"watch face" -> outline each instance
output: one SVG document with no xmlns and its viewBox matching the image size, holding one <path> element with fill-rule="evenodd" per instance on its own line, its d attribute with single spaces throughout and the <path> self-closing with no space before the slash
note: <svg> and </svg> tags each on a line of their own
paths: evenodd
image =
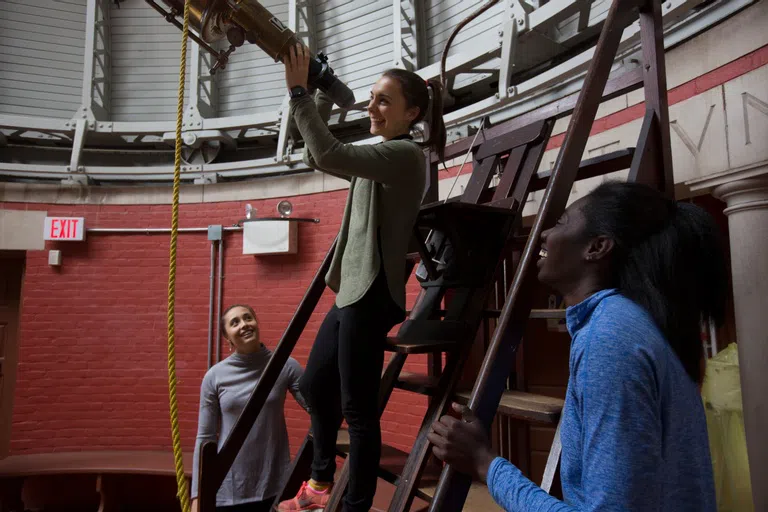
<svg viewBox="0 0 768 512">
<path fill-rule="evenodd" d="M 306 91 L 303 87 L 299 86 L 295 87 L 293 87 L 290 92 L 291 96 L 294 97 L 299 97 L 304 95 Z"/>
</svg>

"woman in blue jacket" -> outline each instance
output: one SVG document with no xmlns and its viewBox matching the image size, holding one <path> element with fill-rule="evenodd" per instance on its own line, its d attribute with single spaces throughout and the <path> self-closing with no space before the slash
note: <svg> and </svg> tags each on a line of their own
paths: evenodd
<svg viewBox="0 0 768 512">
<path fill-rule="evenodd" d="M 561 475 L 564 502 L 555 499 L 529 480 L 509 462 L 492 454 L 485 429 L 467 408 L 454 405 L 462 420 L 447 416 L 435 423 L 429 437 L 436 455 L 459 470 L 486 482 L 494 499 L 508 511 L 523 512 L 609 511 L 708 512 L 716 510 L 714 487 L 705 416 L 698 388 L 703 378 L 703 351 L 699 335 L 701 317 L 723 320 L 728 283 L 727 270 L 717 226 L 706 212 L 692 204 L 669 200 L 648 186 L 628 183 L 606 183 L 571 205 L 556 224 L 542 234 L 538 278 L 562 294 L 567 305 L 566 322 L 572 338 L 569 381 L 561 425 L 562 454 Z"/>
</svg>

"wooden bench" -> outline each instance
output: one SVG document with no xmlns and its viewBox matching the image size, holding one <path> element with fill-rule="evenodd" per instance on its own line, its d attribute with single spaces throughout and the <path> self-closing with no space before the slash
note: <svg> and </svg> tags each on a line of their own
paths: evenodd
<svg viewBox="0 0 768 512">
<path fill-rule="evenodd" d="M 180 509 L 176 496 L 175 466 L 172 453 L 164 451 L 84 451 L 10 456 L 0 461 L 0 512 L 21 512 L 32 507 L 47 511 L 74 510 L 106 512 L 130 510 L 153 511 Z M 185 476 L 191 480 L 192 453 L 184 453 Z"/>
</svg>

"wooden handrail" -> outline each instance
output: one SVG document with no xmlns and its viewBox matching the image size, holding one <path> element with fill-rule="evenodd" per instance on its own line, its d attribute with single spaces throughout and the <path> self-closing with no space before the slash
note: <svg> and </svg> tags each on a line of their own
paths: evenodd
<svg viewBox="0 0 768 512">
<path fill-rule="evenodd" d="M 467 137 L 452 143 L 446 146 L 445 153 L 446 160 L 454 158 L 467 152 L 471 147 L 475 148 L 485 142 L 513 130 L 517 130 L 535 122 L 546 119 L 559 119 L 572 113 L 577 105 L 577 101 L 581 91 L 566 96 L 558 100 L 535 109 L 486 129 L 483 139 L 477 140 L 472 147 L 472 137 Z M 643 87 L 644 83 L 643 69 L 635 68 L 607 81 L 604 88 L 601 101 L 606 101 Z M 432 155 L 433 162 L 437 162 L 437 157 Z"/>
<path fill-rule="evenodd" d="M 509 290 L 494 334 L 485 356 L 469 400 L 469 407 L 485 425 L 490 425 L 502 394 L 503 382 L 508 376 L 510 365 L 530 314 L 533 296 L 537 283 L 537 277 L 534 271 L 535 258 L 540 236 L 546 226 L 552 226 L 565 207 L 578 171 L 580 162 L 623 31 L 630 21 L 634 2 L 613 0 L 607 16 L 595 52 L 595 56 L 579 95 L 566 135 L 565 140 L 544 193 L 540 206 Z M 452 512 L 461 510 L 472 480 L 448 466 L 442 474 L 430 506 L 430 511 Z"/>
</svg>

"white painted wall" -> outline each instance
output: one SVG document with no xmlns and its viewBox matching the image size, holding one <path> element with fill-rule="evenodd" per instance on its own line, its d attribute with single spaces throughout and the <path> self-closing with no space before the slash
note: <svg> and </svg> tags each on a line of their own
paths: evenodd
<svg viewBox="0 0 768 512">
<path fill-rule="evenodd" d="M 353 90 L 363 89 L 367 91 L 383 72 L 393 66 L 393 13 L 391 0 L 330 0 L 317 2 L 315 8 L 316 18 L 317 50 L 325 52 L 335 73 Z"/>
<path fill-rule="evenodd" d="M 439 62 L 445 44 L 454 28 L 488 0 L 425 0 L 428 56 L 428 64 Z M 469 24 L 457 34 L 449 50 L 449 56 L 469 49 L 483 35 L 490 31 L 497 32 L 500 25 L 505 2 L 499 2 Z"/>
<path fill-rule="evenodd" d="M 71 118 L 81 103 L 84 41 L 86 13 L 86 0 L 1 0 L 0 5 L 0 113 L 55 118 Z"/>
<path fill-rule="evenodd" d="M 265 112 L 273 112 L 278 109 L 285 95 L 285 82 L 282 64 L 277 63 L 256 45 L 246 43 L 232 54 L 226 69 L 218 74 L 219 116 L 244 115 Z M 288 26 L 288 0 L 262 0 L 261 4 Z M 226 49 L 228 44 L 220 47 Z"/>
<path fill-rule="evenodd" d="M 170 24 L 142 0 L 123 0 L 119 5 L 111 3 L 111 45 L 112 49 L 111 72 L 111 119 L 115 121 L 165 121 L 175 119 L 176 112 L 181 41 L 181 31 Z M 192 49 L 188 49 L 188 61 Z M 189 41 L 188 48 L 194 43 Z"/>
</svg>

